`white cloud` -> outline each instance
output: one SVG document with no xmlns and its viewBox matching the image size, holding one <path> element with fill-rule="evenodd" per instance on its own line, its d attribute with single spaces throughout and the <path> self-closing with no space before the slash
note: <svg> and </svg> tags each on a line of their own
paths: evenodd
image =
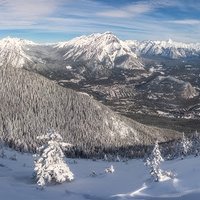
<svg viewBox="0 0 200 200">
<path fill-rule="evenodd" d="M 114 9 L 113 7 L 113 9 L 100 12 L 97 12 L 97 14 L 98 16 L 111 17 L 125 18 L 129 17 L 133 17 L 140 14 L 146 13 L 152 10 L 152 6 L 150 4 L 142 3 L 136 3 L 138 4 L 133 4 L 119 8 L 120 9 Z"/>
<path fill-rule="evenodd" d="M 37 32 L 40 33 L 45 33 L 52 32 L 56 34 L 77 35 L 89 34 L 93 32 L 97 32 L 112 31 L 123 39 L 166 39 L 170 38 L 175 39 L 176 36 L 180 41 L 183 37 L 184 40 L 198 40 L 199 30 L 200 32 L 199 21 L 195 19 L 173 20 L 166 17 L 164 13 L 156 13 L 157 9 L 173 6 L 183 9 L 187 9 L 180 2 L 180 0 L 147 0 L 139 1 L 123 6 L 117 8 L 99 1 L 93 0 L 15 0 L 0 0 L 0 30 L 31 30 L 31 33 Z M 188 26 L 188 24 L 198 26 Z"/>
<path fill-rule="evenodd" d="M 37 20 L 40 20 L 45 17 L 49 16 L 55 12 L 56 10 L 64 0 L 56 0 L 58 1 L 52 0 L 0 0 L 0 23 L 4 23 L 7 22 L 8 26 L 10 22 L 15 22 L 19 24 L 21 23 L 24 27 L 24 24 L 33 24 L 37 23 Z M 27 21 L 26 22 L 26 23 L 23 22 Z"/>
<path fill-rule="evenodd" d="M 180 20 L 168 21 L 171 23 L 183 25 L 200 25 L 200 20 L 192 19 L 183 19 L 185 20 Z"/>
<path fill-rule="evenodd" d="M 150 0 L 148 1 L 142 1 L 135 3 L 130 4 L 127 6 L 123 6 L 117 9 L 115 8 L 111 8 L 107 10 L 101 12 L 97 12 L 97 15 L 107 17 L 112 17 L 123 18 L 134 17 L 138 15 L 147 13 L 153 11 L 158 8 L 165 7 L 178 6 L 179 4 L 179 2 L 175 0 L 171 1 L 167 0 L 161 0 L 163 1 L 157 0 Z"/>
</svg>

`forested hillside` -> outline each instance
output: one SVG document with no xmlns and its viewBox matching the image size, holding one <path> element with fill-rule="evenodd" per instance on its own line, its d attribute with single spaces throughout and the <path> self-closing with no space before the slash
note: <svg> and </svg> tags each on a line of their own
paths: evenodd
<svg viewBox="0 0 200 200">
<path fill-rule="evenodd" d="M 34 151 L 37 145 L 36 137 L 47 132 L 48 129 L 55 129 L 63 136 L 64 140 L 74 145 L 70 152 L 71 156 L 78 156 L 85 157 L 99 155 L 103 155 L 103 152 L 116 154 L 117 149 L 119 154 L 137 156 L 144 155 L 145 149 L 141 149 L 141 146 L 150 144 L 157 139 L 160 141 L 165 141 L 176 138 L 178 132 L 145 126 L 134 121 L 116 114 L 112 111 L 85 94 L 78 93 L 72 90 L 64 88 L 49 80 L 35 73 L 20 69 L 6 66 L 0 69 L 0 121 L 0 131 L 1 137 L 7 144 L 20 150 Z"/>
</svg>

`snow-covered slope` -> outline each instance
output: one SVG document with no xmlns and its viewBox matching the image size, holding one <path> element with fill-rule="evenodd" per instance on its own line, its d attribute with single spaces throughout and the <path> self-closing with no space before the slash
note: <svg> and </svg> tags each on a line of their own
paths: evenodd
<svg viewBox="0 0 200 200">
<path fill-rule="evenodd" d="M 114 68 L 133 69 L 143 69 L 143 66 L 136 54 L 131 51 L 127 44 L 117 38 L 116 36 L 109 32 L 106 32 L 102 34 L 98 33 L 87 36 L 83 36 L 79 37 L 67 42 L 60 43 L 55 46 L 59 51 L 65 51 L 64 55 L 65 61 L 67 65 L 75 66 L 79 65 L 80 66 L 84 66 L 88 70 L 89 70 L 94 74 L 93 72 L 96 72 L 95 75 L 109 73 L 109 69 L 110 70 Z"/>
<path fill-rule="evenodd" d="M 22 69 L 10 68 L 4 68 L 0 70 L 0 100 L 1 104 L 0 111 L 0 137 L 8 144 L 13 147 L 29 150 L 34 150 L 37 143 L 36 136 L 45 133 L 50 128 L 56 129 L 63 137 L 65 141 L 70 142 L 75 145 L 74 156 L 98 156 L 102 155 L 103 150 L 107 150 L 111 153 L 117 150 L 123 154 L 131 154 L 129 151 L 137 145 L 147 145 L 154 142 L 157 138 L 160 141 L 167 141 L 178 137 L 179 135 L 176 131 L 172 131 L 143 125 L 135 121 L 119 115 L 100 103 L 99 103 L 89 96 L 64 88 L 49 80 L 37 74 Z M 141 152 L 136 149 L 134 155 L 140 155 Z M 123 145 L 123 151 L 119 150 Z"/>
<path fill-rule="evenodd" d="M 26 54 L 26 50 L 27 51 L 29 46 L 32 46 L 36 44 L 30 41 L 16 38 L 12 38 L 8 37 L 1 40 L 0 41 L 0 66 L 3 66 L 10 65 L 13 67 L 21 68 L 22 67 L 28 62 L 31 62 L 31 58 Z"/>
<path fill-rule="evenodd" d="M 158 200 L 199 200 L 200 192 L 200 177 L 199 173 L 200 169 L 199 165 L 200 159 L 199 157 L 189 157 L 183 160 L 179 159 L 164 162 L 161 169 L 171 170 L 176 174 L 175 178 L 163 181 L 164 182 L 152 182 L 148 169 L 144 166 L 144 162 L 141 160 L 129 160 L 126 162 L 108 162 L 99 160 L 95 162 L 91 160 L 75 159 L 77 160 L 67 159 L 67 162 L 75 177 L 74 181 L 61 184 L 48 186 L 41 190 L 36 189 L 37 187 L 36 183 L 32 176 L 33 172 L 33 159 L 31 154 L 20 154 L 10 150 L 6 150 L 7 158 L 0 158 L 0 192 L 2 200 L 36 200 L 45 200 L 43 199 L 53 200 L 57 199 L 62 200 L 124 200 L 129 199 Z M 113 173 L 105 173 L 104 170 L 112 165 L 114 166 L 115 172 Z M 9 159 L 9 158 L 16 154 L 17 161 Z M 92 170 L 96 172 L 97 176 L 91 177 Z"/>
<path fill-rule="evenodd" d="M 140 41 L 134 41 L 129 40 L 125 41 L 128 46 L 132 49 L 132 51 L 138 55 L 153 56 L 160 56 L 168 58 L 176 59 L 180 58 L 184 58 L 199 57 L 200 55 L 200 43 L 192 43 L 188 44 L 180 42 L 175 42 L 170 39 L 167 41 L 151 41 L 151 40 L 139 42 Z"/>
</svg>

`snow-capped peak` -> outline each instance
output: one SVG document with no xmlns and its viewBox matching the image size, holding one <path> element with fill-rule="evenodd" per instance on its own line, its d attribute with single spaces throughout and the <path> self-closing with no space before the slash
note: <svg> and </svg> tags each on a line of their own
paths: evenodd
<svg viewBox="0 0 200 200">
<path fill-rule="evenodd" d="M 69 41 L 57 44 L 55 48 L 61 49 L 65 49 L 66 53 L 64 56 L 66 61 L 84 63 L 85 67 L 86 66 L 92 65 L 94 69 L 103 64 L 107 67 L 111 69 L 115 67 L 133 69 L 137 68 L 142 69 L 142 65 L 135 53 L 131 51 L 130 47 L 124 42 L 117 38 L 113 33 L 109 32 L 103 33 L 95 33 L 88 36 L 83 36 L 75 38 Z"/>
<path fill-rule="evenodd" d="M 29 61 L 31 60 L 26 54 L 24 50 L 28 45 L 37 45 L 31 41 L 25 40 L 19 38 L 15 38 L 7 37 L 1 40 L 0 41 L 0 66 L 5 66 L 10 65 L 14 67 L 20 68 L 24 66 L 25 63 L 28 59 Z"/>
<path fill-rule="evenodd" d="M 93 43 L 98 41 L 102 42 L 100 41 L 108 41 L 113 40 L 114 43 L 114 41 L 119 42 L 119 40 L 113 33 L 109 32 L 104 32 L 106 33 L 94 33 L 88 36 L 84 35 L 79 37 L 77 37 L 69 41 L 65 42 L 61 42 L 57 44 L 57 47 L 62 48 L 66 46 L 67 48 L 67 46 L 75 43 L 77 47 L 78 46 L 84 46 L 86 44 Z"/>
<path fill-rule="evenodd" d="M 170 44 L 173 44 L 173 41 L 170 37 L 167 42 Z"/>
<path fill-rule="evenodd" d="M 9 37 L 3 38 L 4 39 L 0 40 L 0 44 L 7 43 L 9 43 L 11 45 L 20 45 L 18 46 L 27 45 L 35 45 L 37 44 L 31 41 L 19 38 L 12 37 L 8 36 Z"/>
</svg>

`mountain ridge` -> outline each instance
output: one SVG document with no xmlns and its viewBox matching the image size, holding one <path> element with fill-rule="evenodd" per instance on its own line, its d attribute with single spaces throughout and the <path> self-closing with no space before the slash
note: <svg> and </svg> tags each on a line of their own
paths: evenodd
<svg viewBox="0 0 200 200">
<path fill-rule="evenodd" d="M 7 37 L 0 40 L 0 65 L 10 64 L 16 67 L 22 67 L 31 62 L 34 63 L 40 58 L 36 57 L 32 60 L 30 52 L 32 48 L 37 50 L 35 46 L 42 47 L 49 47 L 51 52 L 55 51 L 54 54 L 60 54 L 66 66 L 71 66 L 78 70 L 77 67 L 81 68 L 80 72 L 84 74 L 84 70 L 89 70 L 92 78 L 94 76 L 100 77 L 107 74 L 112 73 L 109 71 L 115 68 L 132 69 L 143 69 L 144 65 L 141 58 L 145 56 L 159 56 L 172 59 L 195 58 L 200 58 L 200 43 L 189 43 L 175 42 L 170 39 L 167 41 L 160 41 L 146 40 L 142 41 L 132 40 L 121 40 L 109 31 L 104 33 L 96 33 L 86 36 L 82 36 L 63 42 L 44 44 L 35 43 L 31 41 L 18 38 Z"/>
<path fill-rule="evenodd" d="M 158 41 L 146 40 L 139 42 L 140 41 L 129 40 L 125 41 L 127 44 L 132 50 L 132 51 L 138 55 L 143 56 L 160 56 L 168 58 L 177 59 L 184 58 L 199 57 L 200 55 L 200 43 L 185 43 L 172 41 L 170 38 L 169 40 L 165 41 Z"/>
</svg>

